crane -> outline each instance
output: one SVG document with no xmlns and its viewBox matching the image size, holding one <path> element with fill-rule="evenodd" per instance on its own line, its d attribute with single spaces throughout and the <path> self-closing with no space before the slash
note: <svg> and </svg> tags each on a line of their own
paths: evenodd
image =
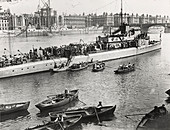
<svg viewBox="0 0 170 130">
<path fill-rule="evenodd" d="M 42 18 L 41 21 L 42 19 L 41 24 L 42 25 L 49 28 L 51 32 L 51 11 L 50 4 L 50 0 L 39 0 L 39 3 L 37 9 L 39 11 L 37 11 L 39 14 L 40 16 L 40 12 L 42 17 L 46 17 L 46 18 L 48 20 L 44 21 L 44 24 Z M 42 3 L 42 8 L 40 4 L 40 3 Z M 46 15 L 44 16 L 44 11 Z"/>
</svg>

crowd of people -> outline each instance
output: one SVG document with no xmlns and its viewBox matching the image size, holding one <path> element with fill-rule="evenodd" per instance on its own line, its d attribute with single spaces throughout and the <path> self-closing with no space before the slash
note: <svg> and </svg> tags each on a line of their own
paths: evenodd
<svg viewBox="0 0 170 130">
<path fill-rule="evenodd" d="M 120 65 L 118 68 L 120 70 L 129 69 L 135 67 L 135 64 L 131 64 L 130 61 L 127 65 L 125 64 Z"/>
<path fill-rule="evenodd" d="M 100 38 L 95 41 L 97 42 L 88 43 L 84 43 L 84 41 L 80 39 L 80 42 L 78 43 L 71 43 L 68 45 L 63 45 L 59 47 L 55 46 L 43 48 L 42 47 L 36 48 L 33 47 L 28 53 L 23 53 L 18 50 L 18 54 L 14 55 L 7 56 L 4 51 L 4 56 L 3 54 L 1 58 L 0 56 L 0 67 L 3 67 L 13 65 L 21 64 L 29 62 L 34 62 L 40 60 L 47 60 L 55 58 L 61 58 L 65 57 L 66 58 L 70 58 L 71 56 L 86 55 L 100 51 L 106 51 L 115 49 L 120 48 L 124 45 L 126 48 L 126 44 L 124 43 L 111 44 L 106 42 Z M 123 45 L 119 45 L 119 44 L 123 44 Z"/>
</svg>

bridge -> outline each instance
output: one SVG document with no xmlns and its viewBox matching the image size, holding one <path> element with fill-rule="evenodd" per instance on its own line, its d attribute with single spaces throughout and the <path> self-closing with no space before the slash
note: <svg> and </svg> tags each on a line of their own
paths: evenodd
<svg viewBox="0 0 170 130">
<path fill-rule="evenodd" d="M 144 24 L 131 24 L 128 26 L 133 27 L 140 27 L 143 32 L 148 32 L 149 27 L 156 26 L 161 26 L 165 27 L 165 33 L 170 33 L 170 23 L 148 23 Z M 104 27 L 103 31 L 106 32 L 110 32 L 110 28 L 114 27 L 118 28 L 120 26 L 104 26 Z"/>
<path fill-rule="evenodd" d="M 166 28 L 170 28 L 170 23 L 147 23 L 143 24 L 131 24 L 128 26 L 133 27 L 140 27 L 143 32 L 147 32 L 149 28 L 149 27 L 156 26 L 162 26 Z"/>
</svg>

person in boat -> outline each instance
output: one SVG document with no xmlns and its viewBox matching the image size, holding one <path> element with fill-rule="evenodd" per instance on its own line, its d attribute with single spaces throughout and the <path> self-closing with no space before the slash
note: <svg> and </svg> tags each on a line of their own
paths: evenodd
<svg viewBox="0 0 170 130">
<path fill-rule="evenodd" d="M 64 115 L 60 114 L 58 115 L 57 116 L 57 117 L 54 122 L 59 122 L 63 127 L 64 120 L 63 116 Z"/>
<path fill-rule="evenodd" d="M 93 57 L 90 62 L 93 63 Z"/>
<path fill-rule="evenodd" d="M 165 107 L 165 104 L 161 104 L 163 105 L 159 107 L 159 111 L 161 115 L 164 115 L 168 113 L 168 112 Z"/>
<path fill-rule="evenodd" d="M 153 119 L 154 118 L 158 117 L 160 115 L 160 111 L 158 106 L 154 106 L 154 110 L 152 111 L 153 113 L 152 117 L 153 115 Z"/>
<path fill-rule="evenodd" d="M 97 64 L 93 64 L 93 69 L 95 69 L 96 65 Z"/>
<path fill-rule="evenodd" d="M 65 89 L 65 97 L 68 98 L 69 96 L 69 90 L 67 89 Z"/>
<path fill-rule="evenodd" d="M 128 67 L 130 68 L 132 66 L 130 62 L 129 61 Z"/>
<path fill-rule="evenodd" d="M 99 103 L 97 106 L 97 112 L 100 112 L 101 111 L 102 103 L 100 100 Z"/>
<path fill-rule="evenodd" d="M 65 66 L 63 62 L 60 67 L 61 68 L 65 68 L 63 67 Z"/>
<path fill-rule="evenodd" d="M 99 69 L 100 67 L 100 65 L 98 64 L 96 64 L 96 68 Z"/>
<path fill-rule="evenodd" d="M 55 61 L 54 66 L 54 68 L 57 68 L 57 65 Z"/>
<path fill-rule="evenodd" d="M 52 100 L 51 103 L 54 104 L 57 102 L 54 100 Z"/>
<path fill-rule="evenodd" d="M 101 108 L 102 106 L 102 102 L 100 100 L 99 103 L 97 106 L 97 108 Z"/>
</svg>

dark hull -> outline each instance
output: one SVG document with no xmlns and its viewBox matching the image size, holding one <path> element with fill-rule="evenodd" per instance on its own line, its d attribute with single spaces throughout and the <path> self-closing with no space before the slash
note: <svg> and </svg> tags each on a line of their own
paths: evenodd
<svg viewBox="0 0 170 130">
<path fill-rule="evenodd" d="M 4 103 L 4 107 L 9 107 L 7 108 L 11 107 L 10 109 L 1 109 L 0 111 L 0 115 L 10 114 L 16 112 L 22 111 L 26 111 L 28 109 L 30 102 L 30 101 L 26 102 L 20 103 L 6 104 L 6 106 Z M 16 107 L 12 107 L 12 106 L 16 105 Z M 17 108 L 17 105 L 21 105 L 19 106 Z"/>
<path fill-rule="evenodd" d="M 45 124 L 36 126 L 31 128 L 27 128 L 26 130 L 45 130 L 46 128 L 46 130 L 50 129 L 59 130 L 68 130 L 77 124 L 78 124 L 82 117 L 82 116 L 79 115 L 79 116 L 66 117 L 66 119 L 64 119 L 63 126 L 62 125 L 60 122 L 49 122 Z M 68 123 L 69 121 L 69 125 Z"/>
<path fill-rule="evenodd" d="M 165 92 L 165 93 L 169 95 L 170 97 L 170 89 Z"/>
<path fill-rule="evenodd" d="M 159 110 L 155 110 L 155 109 L 151 111 L 143 117 L 139 123 L 138 122 L 137 128 L 142 127 L 147 125 L 148 121 L 149 121 L 153 120 L 151 121 L 159 119 L 161 117 L 167 115 L 168 112 L 167 112 L 166 108 L 158 107 L 157 109 Z"/>
<path fill-rule="evenodd" d="M 64 99 L 58 102 L 53 104 L 51 103 L 51 99 L 46 99 L 48 100 L 42 101 L 42 102 L 35 105 L 40 111 L 44 111 L 55 108 L 63 106 L 73 101 L 78 98 L 78 90 L 73 90 L 69 92 L 73 94 L 74 95 L 67 98 L 64 98 Z M 50 103 L 47 103 L 48 102 Z"/>
<path fill-rule="evenodd" d="M 126 73 L 130 72 L 135 71 L 135 68 L 130 68 L 132 69 L 120 70 L 115 70 L 114 72 L 117 74 Z"/>
<path fill-rule="evenodd" d="M 79 71 L 87 68 L 89 66 L 88 65 L 78 68 L 72 69 L 74 68 L 69 68 L 66 70 L 71 71 Z"/>
<path fill-rule="evenodd" d="M 80 114 L 82 115 L 82 119 L 85 120 L 89 119 L 96 118 L 96 112 L 95 114 L 94 109 L 97 109 L 93 107 L 87 107 L 83 109 L 82 107 L 82 109 L 70 110 L 64 112 L 65 115 L 67 116 L 80 115 Z M 98 116 L 100 117 L 104 116 L 106 117 L 114 114 L 115 108 L 116 110 L 116 105 L 114 106 L 106 106 L 102 107 L 100 112 L 97 112 Z M 49 113 L 49 114 L 52 121 L 56 119 L 56 117 L 57 113 L 53 112 Z M 91 114 L 89 113 L 90 111 L 91 113 Z M 88 112 L 89 114 L 86 113 Z"/>
<path fill-rule="evenodd" d="M 101 71 L 105 69 L 105 67 L 101 67 L 103 68 L 96 69 L 92 69 L 92 72 L 97 72 Z"/>
<path fill-rule="evenodd" d="M 60 72 L 65 71 L 69 68 L 67 67 L 63 68 L 60 68 L 62 69 L 56 68 L 51 69 L 49 70 L 53 73 L 57 73 Z"/>
</svg>

